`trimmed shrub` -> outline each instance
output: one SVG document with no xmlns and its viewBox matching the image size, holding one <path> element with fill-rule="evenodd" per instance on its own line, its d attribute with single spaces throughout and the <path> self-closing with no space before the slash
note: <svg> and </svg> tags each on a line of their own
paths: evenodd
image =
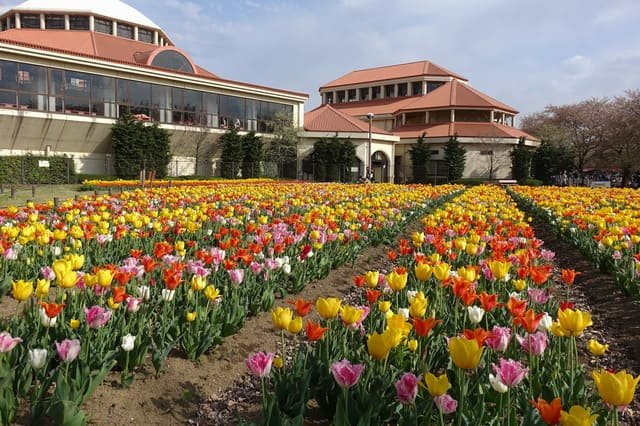
<svg viewBox="0 0 640 426">
<path fill-rule="evenodd" d="M 0 182 L 8 184 L 62 184 L 69 183 L 75 180 L 75 172 L 73 160 L 70 158 L 59 156 L 38 156 L 26 155 L 24 156 L 4 156 L 0 157 Z M 48 167 L 41 167 L 42 162 L 48 162 Z"/>
</svg>

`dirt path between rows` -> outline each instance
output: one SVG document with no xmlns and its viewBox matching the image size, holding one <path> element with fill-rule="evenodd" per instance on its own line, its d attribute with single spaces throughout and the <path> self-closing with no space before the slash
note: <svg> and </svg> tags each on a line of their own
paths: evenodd
<svg viewBox="0 0 640 426">
<path fill-rule="evenodd" d="M 153 425 L 210 424 L 210 420 L 199 417 L 198 408 L 202 401 L 216 397 L 243 377 L 247 371 L 244 362 L 248 355 L 257 351 L 275 351 L 279 335 L 273 329 L 270 312 L 266 312 L 248 319 L 238 333 L 227 338 L 225 342 L 195 363 L 177 356 L 170 356 L 165 363 L 164 372 L 156 379 L 150 364 L 146 370 L 136 373 L 136 379 L 127 390 L 119 387 L 119 375 L 112 373 L 84 406 L 92 425 L 115 425 L 138 424 Z M 314 300 L 318 297 L 343 297 L 352 285 L 353 276 L 374 268 L 378 269 L 385 262 L 388 246 L 369 247 L 359 255 L 353 267 L 349 264 L 334 270 L 325 278 L 310 284 L 297 296 L 309 300 Z M 276 305 L 285 306 L 287 301 L 277 300 Z"/>
</svg>

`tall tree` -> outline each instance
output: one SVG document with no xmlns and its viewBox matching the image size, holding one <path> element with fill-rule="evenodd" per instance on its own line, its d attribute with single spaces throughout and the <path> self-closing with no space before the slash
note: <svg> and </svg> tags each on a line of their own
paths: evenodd
<svg viewBox="0 0 640 426">
<path fill-rule="evenodd" d="M 221 174 L 223 178 L 234 179 L 238 177 L 244 156 L 242 138 L 238 133 L 237 129 L 232 128 L 220 136 L 219 142 L 222 146 L 221 161 Z"/>
<path fill-rule="evenodd" d="M 518 144 L 510 153 L 512 165 L 512 178 L 520 181 L 528 179 L 530 177 L 531 159 L 532 155 L 530 150 L 525 146 L 525 137 L 520 137 L 518 143 Z"/>
<path fill-rule="evenodd" d="M 462 178 L 464 172 L 466 161 L 466 151 L 462 145 L 458 142 L 457 136 L 452 136 L 445 145 L 444 154 L 444 160 L 448 170 L 448 178 L 449 182 L 452 182 Z"/>
<path fill-rule="evenodd" d="M 242 141 L 242 149 L 243 153 L 242 166 L 242 178 L 252 178 L 259 177 L 260 173 L 261 163 L 263 161 L 264 155 L 262 138 L 256 135 L 254 131 L 252 131 L 241 137 Z"/>
<path fill-rule="evenodd" d="M 569 172 L 573 170 L 574 164 L 574 157 L 568 145 L 553 143 L 543 139 L 540 146 L 533 152 L 531 164 L 532 174 L 534 178 L 540 180 L 547 185 L 552 184 L 552 176 L 558 176 L 564 171 Z"/>
<path fill-rule="evenodd" d="M 297 160 L 298 130 L 294 125 L 292 117 L 283 113 L 277 113 L 269 123 L 268 125 L 273 135 L 266 148 L 265 153 L 265 160 L 278 165 L 278 176 L 282 177 L 286 174 L 290 175 L 292 166 L 294 170 L 293 173 L 295 176 L 295 164 Z"/>
<path fill-rule="evenodd" d="M 422 134 L 412 146 L 409 151 L 410 156 L 412 163 L 413 179 L 414 183 L 426 183 L 427 179 L 427 168 L 430 157 L 430 149 L 425 140 L 426 134 L 423 132 Z"/>
</svg>

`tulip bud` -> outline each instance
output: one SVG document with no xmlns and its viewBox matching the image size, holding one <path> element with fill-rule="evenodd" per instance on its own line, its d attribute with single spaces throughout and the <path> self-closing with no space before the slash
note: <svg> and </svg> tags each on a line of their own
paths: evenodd
<svg viewBox="0 0 640 426">
<path fill-rule="evenodd" d="M 284 362 L 282 358 L 279 356 L 278 356 L 273 359 L 273 366 L 278 369 L 282 368 L 284 366 Z"/>
<path fill-rule="evenodd" d="M 29 362 L 32 368 L 36 370 L 42 368 L 45 364 L 47 360 L 48 351 L 45 349 L 30 349 L 28 352 L 28 356 Z"/>
<path fill-rule="evenodd" d="M 121 347 L 123 351 L 127 352 L 131 351 L 134 347 L 136 338 L 136 336 L 134 336 L 129 333 L 129 334 L 122 336 L 121 343 Z"/>
<path fill-rule="evenodd" d="M 389 301 L 379 301 L 378 303 L 378 307 L 381 313 L 386 313 L 390 310 L 391 306 L 391 302 Z"/>
<path fill-rule="evenodd" d="M 418 346 L 418 341 L 415 339 L 410 339 L 412 340 L 408 340 L 407 345 L 408 349 L 412 352 L 414 352 L 417 350 Z"/>
<path fill-rule="evenodd" d="M 296 317 L 290 322 L 288 327 L 288 331 L 293 334 L 297 334 L 301 331 L 302 327 L 302 317 L 297 316 L 299 317 Z"/>
<path fill-rule="evenodd" d="M 69 321 L 69 325 L 72 329 L 76 329 L 79 328 L 80 324 L 80 321 L 77 319 L 72 319 Z"/>
<path fill-rule="evenodd" d="M 197 315 L 197 313 L 195 312 L 187 312 L 185 316 L 187 322 L 192 322 L 196 319 Z"/>
</svg>

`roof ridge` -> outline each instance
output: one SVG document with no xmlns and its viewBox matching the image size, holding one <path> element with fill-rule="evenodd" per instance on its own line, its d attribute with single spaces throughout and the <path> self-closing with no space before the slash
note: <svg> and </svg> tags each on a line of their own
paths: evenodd
<svg viewBox="0 0 640 426">
<path fill-rule="evenodd" d="M 355 72 L 366 71 L 376 69 L 387 68 L 405 65 L 421 63 L 421 62 L 426 63 L 430 62 L 427 60 L 417 60 L 419 61 L 414 61 L 402 63 L 387 65 L 364 68 L 351 71 L 351 73 Z"/>
</svg>

